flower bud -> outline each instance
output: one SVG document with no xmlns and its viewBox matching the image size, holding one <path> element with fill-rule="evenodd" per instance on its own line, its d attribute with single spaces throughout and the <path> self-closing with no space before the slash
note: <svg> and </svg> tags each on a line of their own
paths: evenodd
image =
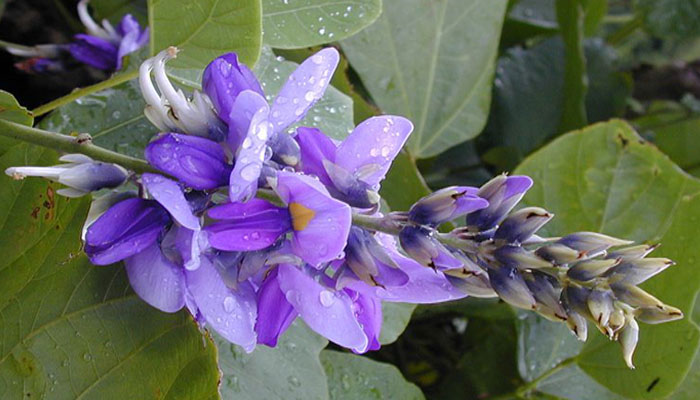
<svg viewBox="0 0 700 400">
<path fill-rule="evenodd" d="M 568 311 L 566 323 L 569 328 L 580 341 L 587 341 L 587 323 L 585 318 L 579 314 L 574 311 Z"/>
<path fill-rule="evenodd" d="M 558 265 L 562 265 L 570 263 L 579 259 L 584 255 L 577 250 L 571 248 L 562 244 L 555 243 L 542 246 L 535 251 L 536 255 L 544 259 L 552 262 Z"/>
<path fill-rule="evenodd" d="M 608 327 L 611 314 L 615 311 L 613 295 L 609 290 L 605 290 L 598 288 L 594 288 L 589 295 L 587 301 L 588 308 L 592 316 L 594 321 L 600 330 L 605 334 L 611 338 L 615 331 Z"/>
<path fill-rule="evenodd" d="M 590 312 L 587 303 L 591 290 L 576 284 L 571 283 L 562 289 L 561 300 L 571 310 L 586 318 L 593 320 L 593 317 Z"/>
<path fill-rule="evenodd" d="M 194 189 L 203 190 L 213 189 L 228 184 L 232 166 L 226 163 L 226 158 L 223 148 L 217 143 L 208 139 L 198 137 L 172 133 L 166 133 L 158 137 L 148 145 L 145 151 L 146 158 L 150 164 L 162 171 L 176 178 Z"/>
<path fill-rule="evenodd" d="M 616 238 L 598 233 L 592 232 L 580 232 L 568 235 L 560 239 L 558 243 L 562 244 L 579 251 L 585 253 L 586 256 L 593 257 L 603 252 L 611 247 L 625 245 L 633 243 L 633 242 Z"/>
<path fill-rule="evenodd" d="M 665 305 L 659 300 L 650 294 L 636 286 L 624 284 L 611 284 L 612 290 L 619 300 L 633 307 L 654 307 L 661 308 Z"/>
<path fill-rule="evenodd" d="M 408 275 L 402 271 L 386 252 L 382 246 L 371 233 L 363 229 L 356 227 L 351 227 L 350 232 L 345 250 L 345 261 L 348 266 L 356 276 L 369 285 L 374 286 L 400 286 L 408 282 Z"/>
<path fill-rule="evenodd" d="M 280 132 L 272 135 L 268 143 L 272 150 L 273 154 L 273 161 L 290 166 L 296 166 L 301 161 L 301 150 L 297 141 L 292 138 L 288 133 Z"/>
<path fill-rule="evenodd" d="M 57 190 L 58 194 L 68 197 L 79 197 L 91 192 L 106 188 L 113 188 L 125 183 L 129 173 L 121 166 L 114 164 L 93 161 L 90 157 L 79 154 L 67 154 L 58 159 L 67 163 L 48 167 L 36 167 L 32 166 L 18 167 L 11 167 L 5 170 L 6 174 L 16 179 L 22 179 L 28 176 L 43 177 L 60 183 L 69 187 Z"/>
<path fill-rule="evenodd" d="M 327 160 L 323 160 L 323 166 L 334 186 L 333 188 L 329 188 L 333 196 L 349 204 L 350 206 L 360 208 L 370 208 L 375 207 L 379 204 L 380 196 L 371 186 L 359 179 L 348 171 L 334 163 Z"/>
<path fill-rule="evenodd" d="M 496 231 L 494 237 L 497 239 L 502 239 L 512 243 L 521 243 L 531 236 L 551 219 L 554 215 L 541 208 L 537 207 L 527 207 L 513 213 L 504 220 Z"/>
<path fill-rule="evenodd" d="M 629 285 L 637 285 L 656 275 L 674 264 L 672 260 L 665 258 L 649 258 L 647 259 L 632 259 L 621 264 L 612 269 L 606 274 L 611 282 L 628 284 Z"/>
<path fill-rule="evenodd" d="M 639 259 L 643 258 L 657 248 L 658 248 L 658 244 L 653 245 L 639 245 L 633 246 L 617 249 L 615 251 L 609 252 L 606 258 L 620 258 L 626 261 Z"/>
<path fill-rule="evenodd" d="M 683 318 L 683 312 L 676 308 L 668 305 L 664 305 L 661 307 L 642 307 L 635 310 L 635 316 L 640 321 L 649 324 L 657 324 L 672 321 Z"/>
<path fill-rule="evenodd" d="M 526 283 L 518 269 L 512 266 L 504 265 L 500 266 L 488 267 L 488 274 L 491 285 L 502 300 L 516 307 L 524 309 L 533 310 L 537 309 L 537 304 L 536 300 L 530 291 Z"/>
<path fill-rule="evenodd" d="M 513 176 L 499 175 L 482 186 L 477 193 L 478 196 L 488 201 L 488 207 L 479 210 L 472 213 L 467 216 L 467 225 L 477 226 L 481 230 L 487 230 L 499 224 L 522 198 L 527 190 L 532 186 L 532 179 L 526 176 Z"/>
<path fill-rule="evenodd" d="M 506 245 L 498 248 L 493 252 L 497 260 L 505 264 L 513 265 L 522 270 L 544 268 L 553 267 L 552 263 L 543 259 L 531 251 L 527 250 L 520 246 Z"/>
<path fill-rule="evenodd" d="M 622 347 L 623 355 L 625 362 L 629 368 L 634 369 L 633 361 L 632 359 L 639 337 L 639 326 L 633 317 L 629 316 L 626 319 L 625 324 L 621 331 L 620 331 L 618 340 Z"/>
<path fill-rule="evenodd" d="M 442 189 L 422 198 L 412 206 L 409 212 L 409 216 L 412 221 L 418 224 L 436 226 L 448 221 L 452 220 L 476 210 L 482 209 L 488 206 L 488 201 L 477 196 L 478 189 L 472 187 L 462 186 L 453 186 Z"/>
<path fill-rule="evenodd" d="M 601 260 L 596 259 L 592 260 L 587 260 L 581 261 L 575 264 L 567 270 L 567 276 L 572 279 L 583 282 L 588 281 L 596 277 L 601 275 L 613 267 L 620 263 L 620 259 L 605 259 Z"/>
<path fill-rule="evenodd" d="M 533 271 L 530 273 L 522 273 L 528 287 L 538 303 L 538 312 L 545 317 L 550 320 L 559 322 L 567 320 L 567 315 L 559 299 L 561 289 L 555 288 L 554 278 L 544 273 L 537 271 Z"/>
<path fill-rule="evenodd" d="M 462 262 L 456 258 L 439 242 L 431 235 L 431 231 L 425 227 L 406 226 L 401 231 L 399 235 L 399 239 L 401 246 L 408 255 L 416 261 L 426 266 L 439 270 L 443 270 L 459 268 L 463 266 Z"/>
</svg>

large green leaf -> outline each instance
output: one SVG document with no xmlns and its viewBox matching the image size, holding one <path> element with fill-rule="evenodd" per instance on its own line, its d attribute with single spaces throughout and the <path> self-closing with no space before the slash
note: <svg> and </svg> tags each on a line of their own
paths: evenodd
<svg viewBox="0 0 700 400">
<path fill-rule="evenodd" d="M 525 204 L 542 206 L 555 213 L 557 217 L 544 229 L 547 235 L 560 235 L 567 232 L 587 230 L 601 232 L 638 241 L 664 243 L 655 255 L 674 259 L 678 265 L 644 284 L 644 288 L 666 302 L 682 309 L 687 316 L 691 314 L 694 297 L 700 287 L 700 275 L 693 269 L 700 256 L 700 248 L 694 245 L 696 237 L 696 220 L 700 219 L 700 182 L 682 172 L 658 150 L 644 141 L 623 121 L 612 121 L 567 134 L 526 159 L 516 172 L 532 176 L 536 183 L 524 200 Z M 625 368 L 618 345 L 593 332 L 576 360 L 579 367 L 594 379 L 614 392 L 633 398 L 658 398 L 670 394 L 687 373 L 700 339 L 697 326 L 687 318 L 680 321 L 659 325 L 643 325 L 635 359 L 636 371 Z"/>
<path fill-rule="evenodd" d="M 295 125 L 311 126 L 319 128 L 326 134 L 336 139 L 343 139 L 354 128 L 352 99 L 330 85 L 324 95 L 308 113 L 304 119 Z M 270 48 L 265 47 L 262 55 L 254 70 L 261 83 L 269 102 L 275 96 L 290 75 L 297 67 L 296 63 L 285 60 L 281 57 L 276 57 Z"/>
<path fill-rule="evenodd" d="M 406 381 L 395 366 L 374 361 L 362 356 L 328 350 L 323 350 L 321 354 L 321 361 L 328 377 L 330 400 L 342 400 L 391 399 L 416 400 L 425 398 L 419 388 L 413 384 Z"/>
<path fill-rule="evenodd" d="M 474 0 L 385 0 L 383 15 L 371 26 L 340 44 L 372 97 L 383 112 L 405 116 L 413 121 L 415 128 L 407 147 L 413 155 L 419 158 L 429 157 L 477 135 L 483 128 L 488 112 L 495 59 L 506 4 L 505 0 L 482 2 Z"/>
<path fill-rule="evenodd" d="M 143 151 L 146 145 L 158 131 L 146 118 L 143 112 L 145 105 L 144 101 L 136 81 L 130 81 L 109 89 L 86 96 L 59 108 L 53 112 L 39 124 L 40 128 L 66 134 L 87 132 L 91 135 L 95 144 L 131 156 L 144 158 Z"/>
<path fill-rule="evenodd" d="M 413 304 L 388 302 L 382 302 L 382 312 L 383 318 L 381 331 L 379 340 L 382 345 L 386 345 L 395 342 L 406 328 L 417 305 Z"/>
<path fill-rule="evenodd" d="M 663 38 L 681 38 L 700 35 L 700 1 L 696 0 L 641 0 L 638 5 L 637 10 L 643 19 L 645 28 L 654 35 Z"/>
<path fill-rule="evenodd" d="M 247 354 L 239 347 L 217 337 L 216 341 L 219 348 L 219 361 L 223 376 L 221 392 L 224 399 L 254 399 L 279 400 L 295 398 L 312 400 L 328 398 L 328 388 L 324 371 L 318 355 L 328 342 L 308 329 L 301 321 L 297 320 L 281 338 L 277 346 L 273 348 L 258 346 L 253 353 Z"/>
<path fill-rule="evenodd" d="M 94 17 L 96 21 L 100 21 L 105 18 L 114 24 L 116 24 L 120 22 L 124 15 L 130 14 L 139 20 L 140 23 L 147 24 L 148 20 L 146 0 L 91 0 L 90 5 L 94 11 Z"/>
<path fill-rule="evenodd" d="M 54 194 L 57 186 L 38 179 L 13 182 L 5 175 L 0 177 L 1 227 L 0 249 L 4 256 L 0 264 L 0 398 L 49 399 L 97 398 L 112 399 L 139 398 L 211 398 L 217 396 L 216 351 L 212 342 L 203 338 L 192 319 L 186 313 L 166 314 L 152 308 L 143 302 L 131 291 L 123 268 L 119 266 L 93 267 L 81 253 L 80 234 L 89 203 L 87 199 L 67 200 Z M 50 151 L 20 143 L 0 156 L 0 171 L 11 165 L 54 163 L 55 155 Z"/>
<path fill-rule="evenodd" d="M 510 170 L 525 156 L 559 133 L 559 122 L 562 118 L 564 97 L 563 93 L 565 53 L 563 42 L 558 37 L 543 41 L 528 49 L 515 48 L 507 51 L 499 60 L 495 81 L 492 110 L 485 133 L 478 139 L 490 147 L 501 148 L 500 152 L 488 155 L 489 161 L 506 170 Z M 615 51 L 598 39 L 586 41 L 584 49 L 588 62 L 587 74 L 590 85 L 586 98 L 586 107 L 589 121 L 599 121 L 622 115 L 631 90 L 628 76 L 617 71 Z"/>
<path fill-rule="evenodd" d="M 264 42 L 272 47 L 279 48 L 302 48 L 326 43 L 343 39 L 356 33 L 376 20 L 381 12 L 381 0 L 263 0 L 263 12 Z"/>
<path fill-rule="evenodd" d="M 203 68 L 213 59 L 223 53 L 236 51 L 243 62 L 249 65 L 253 65 L 259 56 L 262 39 L 262 13 L 261 0 L 239 0 L 233 1 L 211 0 L 148 0 L 148 8 L 151 44 L 151 53 L 154 54 L 170 46 L 175 46 L 183 50 L 177 59 L 172 61 L 172 66 L 182 68 Z"/>
<path fill-rule="evenodd" d="M 650 107 L 647 113 L 634 121 L 634 125 L 638 127 L 641 133 L 652 138 L 654 143 L 676 163 L 682 168 L 695 176 L 700 176 L 700 115 L 693 114 L 687 109 L 676 103 L 670 102 L 656 102 Z"/>
<path fill-rule="evenodd" d="M 33 117 L 30 112 L 19 104 L 12 94 L 2 90 L 0 90 L 0 118 L 6 120 L 29 126 L 33 125 Z"/>
</svg>

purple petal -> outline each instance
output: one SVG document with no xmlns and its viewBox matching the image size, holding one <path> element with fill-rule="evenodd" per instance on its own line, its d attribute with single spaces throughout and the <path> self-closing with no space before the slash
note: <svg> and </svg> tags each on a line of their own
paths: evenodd
<svg viewBox="0 0 700 400">
<path fill-rule="evenodd" d="M 355 316 L 351 299 L 346 292 L 327 289 L 294 265 L 282 264 L 278 268 L 279 274 L 278 278 L 280 287 L 285 294 L 286 298 L 293 306 L 310 328 L 338 345 L 353 349 L 366 349 L 368 345 L 368 339 Z"/>
<path fill-rule="evenodd" d="M 208 243 L 206 239 L 206 233 L 200 230 L 191 230 L 184 227 L 177 227 L 177 231 L 175 241 L 175 246 L 178 253 L 182 259 L 183 266 L 190 271 L 198 268 L 200 264 L 200 253 L 207 247 Z"/>
<path fill-rule="evenodd" d="M 74 41 L 70 44 L 68 48 L 72 56 L 79 61 L 96 68 L 104 70 L 112 70 L 116 69 L 117 63 L 117 56 L 118 50 L 116 45 L 108 40 L 84 34 L 79 34 L 74 36 Z"/>
<path fill-rule="evenodd" d="M 226 185 L 231 168 L 227 163 L 223 148 L 215 142 L 204 138 L 188 135 L 168 133 L 160 136 L 148 145 L 145 151 L 146 158 L 151 165 L 183 182 L 194 189 L 203 190 L 212 189 Z"/>
<path fill-rule="evenodd" d="M 506 186 L 505 199 L 511 198 L 512 196 L 524 194 L 533 184 L 533 180 L 527 176 L 521 176 L 516 175 L 512 176 L 509 176 L 506 181 Z"/>
<path fill-rule="evenodd" d="M 384 244 L 390 256 L 409 277 L 409 282 L 404 285 L 399 287 L 375 288 L 375 295 L 385 301 L 424 304 L 443 302 L 463 298 L 467 295 L 461 291 L 450 283 L 442 272 L 433 270 L 427 267 L 421 265 L 415 261 L 402 255 L 397 251 L 395 242 L 392 236 L 384 234 L 377 234 L 377 238 Z"/>
<path fill-rule="evenodd" d="M 346 245 L 351 223 L 351 210 L 348 205 L 331 197 L 321 183 L 309 176 L 300 175 L 292 172 L 280 171 L 278 175 L 276 191 L 282 200 L 288 205 L 294 230 L 292 240 L 292 248 L 294 253 L 313 266 L 338 258 Z"/>
<path fill-rule="evenodd" d="M 299 127 L 295 138 L 300 145 L 301 153 L 301 169 L 304 173 L 317 176 L 325 185 L 331 186 L 332 182 L 326 171 L 323 161 L 327 160 L 335 163 L 336 145 L 332 140 L 317 128 Z"/>
<path fill-rule="evenodd" d="M 146 249 L 126 259 L 125 264 L 127 274 L 132 288 L 142 299 L 152 306 L 165 312 L 172 313 L 181 309 L 185 303 L 185 278 L 183 270 L 165 257 L 157 243 L 153 243 Z"/>
<path fill-rule="evenodd" d="M 370 350 L 378 350 L 381 346 L 379 339 L 382 323 L 382 310 L 381 301 L 377 298 L 373 296 L 354 291 L 349 289 L 344 289 L 353 299 L 353 309 L 359 323 L 368 339 L 368 345 L 364 348 L 352 348 L 355 353 L 363 353 Z"/>
<path fill-rule="evenodd" d="M 257 312 L 255 293 L 253 287 L 247 282 L 241 282 L 236 290 L 229 289 L 224 283 L 218 272 L 208 259 L 203 257 L 199 269 L 185 272 L 187 289 L 202 318 L 218 333 L 230 342 L 240 345 L 248 352 L 252 351 L 256 344 L 256 336 L 254 328 Z"/>
<path fill-rule="evenodd" d="M 136 51 L 145 45 L 148 40 L 148 29 L 141 31 L 138 21 L 131 15 L 127 14 L 122 19 L 117 27 L 117 31 L 121 37 L 117 54 L 117 62 L 116 69 L 120 69 L 121 67 L 123 57 L 131 53 Z"/>
<path fill-rule="evenodd" d="M 188 201 L 187 201 L 181 188 L 175 181 L 166 178 L 160 175 L 148 173 L 142 174 L 142 183 L 154 199 L 163 206 L 178 223 L 187 228 L 193 230 L 199 230 L 200 226 L 199 219 L 193 214 Z"/>
<path fill-rule="evenodd" d="M 93 264 L 100 265 L 110 264 L 140 252 L 156 241 L 170 219 L 166 211 L 154 201 L 149 201 L 136 198 L 131 198 L 122 201 L 112 206 L 87 229 L 85 244 L 85 251 Z"/>
<path fill-rule="evenodd" d="M 265 158 L 266 143 L 270 133 L 271 129 L 270 123 L 268 119 L 269 113 L 269 108 L 265 102 L 253 115 L 246 135 L 237 154 L 234 168 L 230 175 L 229 182 L 229 196 L 232 202 L 244 202 L 249 200 L 255 196 L 258 184 L 258 179 L 261 173 L 263 162 Z"/>
<path fill-rule="evenodd" d="M 267 277 L 260 288 L 258 294 L 258 319 L 255 327 L 258 337 L 258 342 L 272 347 L 276 346 L 278 339 L 286 330 L 298 315 L 294 308 L 287 300 L 280 287 L 277 269 L 273 269 Z"/>
<path fill-rule="evenodd" d="M 218 115 L 224 122 L 229 123 L 234 103 L 241 92 L 248 90 L 253 91 L 264 98 L 264 93 L 260 85 L 252 71 L 245 64 L 239 64 L 237 53 L 229 53 L 221 56 L 212 61 L 205 69 L 202 79 L 202 85 L 204 92 L 208 95 L 217 111 Z"/>
<path fill-rule="evenodd" d="M 229 203 L 212 208 L 208 213 L 211 218 L 222 220 L 207 227 L 206 230 L 209 234 L 208 240 L 211 246 L 219 250 L 234 251 L 249 251 L 263 249 L 270 246 L 282 235 L 290 230 L 290 218 L 287 210 L 276 206 L 264 200 L 255 198 L 246 203 Z"/>
<path fill-rule="evenodd" d="M 297 68 L 289 77 L 287 81 L 281 89 L 271 107 L 271 120 L 274 132 L 278 133 L 303 118 L 307 112 L 323 95 L 339 62 L 339 54 L 335 48 L 325 48 L 308 58 L 302 63 Z"/>
<path fill-rule="evenodd" d="M 253 115 L 262 108 L 268 107 L 267 101 L 265 100 L 264 96 L 254 91 L 246 90 L 240 93 L 233 103 L 228 124 L 228 131 L 227 142 L 233 154 L 237 154 L 248 133 Z"/>
<path fill-rule="evenodd" d="M 371 185 L 379 183 L 385 176 L 392 162 L 405 143 L 413 129 L 413 125 L 408 119 L 398 116 L 380 116 L 370 118 L 360 123 L 338 148 L 336 155 L 336 163 L 351 172 L 362 175 L 360 179 Z M 365 168 L 368 173 L 362 173 Z"/>
</svg>

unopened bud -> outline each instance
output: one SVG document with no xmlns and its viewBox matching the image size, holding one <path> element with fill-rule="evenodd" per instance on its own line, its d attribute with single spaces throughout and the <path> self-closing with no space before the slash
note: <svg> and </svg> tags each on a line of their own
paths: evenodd
<svg viewBox="0 0 700 400">
<path fill-rule="evenodd" d="M 632 358 L 639 339 L 639 326 L 632 316 L 628 316 L 626 319 L 625 324 L 621 331 L 620 331 L 618 340 L 622 347 L 624 361 L 630 369 L 635 369 Z"/>
<path fill-rule="evenodd" d="M 502 300 L 516 307 L 524 309 L 533 310 L 537 309 L 537 304 L 536 300 L 530 291 L 526 283 L 518 269 L 514 267 L 506 265 L 496 266 L 488 268 L 489 280 L 493 288 Z"/>
<path fill-rule="evenodd" d="M 554 215 L 541 208 L 537 207 L 527 207 L 513 213 L 504 220 L 496 231 L 494 237 L 497 239 L 502 239 L 512 243 L 521 243 L 531 236 L 551 219 Z"/>
<path fill-rule="evenodd" d="M 482 186 L 477 193 L 479 197 L 486 199 L 489 203 L 488 207 L 474 212 L 467 216 L 467 225 L 477 226 L 480 230 L 487 230 L 499 224 L 522 198 L 526 192 L 533 184 L 532 179 L 526 176 L 513 176 L 499 175 Z"/>
<path fill-rule="evenodd" d="M 620 263 L 620 259 L 606 259 L 600 260 L 594 259 L 596 260 L 587 260 L 579 262 L 574 265 L 567 270 L 567 276 L 575 280 L 583 282 L 588 281 L 596 277 L 601 275 L 613 267 Z"/>
<path fill-rule="evenodd" d="M 472 187 L 462 186 L 454 186 L 439 190 L 421 199 L 412 206 L 409 212 L 410 219 L 414 222 L 420 224 L 436 226 L 442 223 L 452 220 L 476 210 L 482 209 L 488 206 L 488 201 L 477 196 L 478 189 Z"/>
<path fill-rule="evenodd" d="M 633 242 L 616 238 L 598 233 L 592 232 L 580 232 L 568 235 L 560 239 L 558 243 L 562 244 L 579 251 L 585 253 L 587 257 L 592 257 L 601 253 L 611 247 L 631 244 Z"/>
</svg>

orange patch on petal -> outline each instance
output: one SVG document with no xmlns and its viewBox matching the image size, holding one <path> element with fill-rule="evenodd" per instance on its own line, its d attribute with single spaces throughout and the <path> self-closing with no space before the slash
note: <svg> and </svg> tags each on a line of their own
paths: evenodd
<svg viewBox="0 0 700 400">
<path fill-rule="evenodd" d="M 305 229 L 308 225 L 310 221 L 314 218 L 315 212 L 312 210 L 299 203 L 294 202 L 289 204 L 289 211 L 291 215 L 293 228 L 296 231 L 301 231 Z"/>
</svg>

